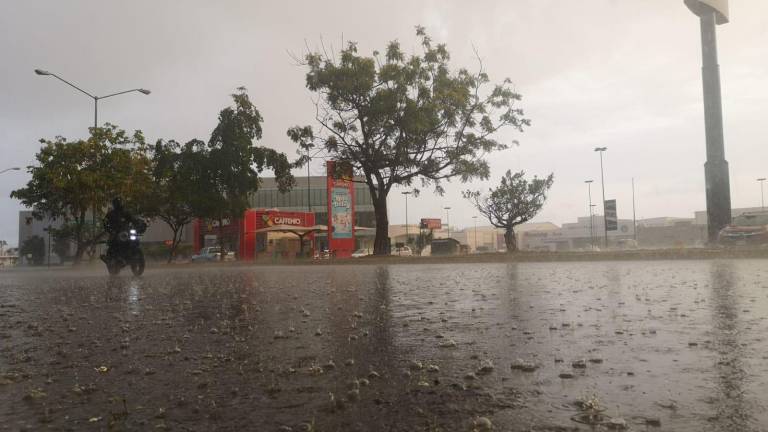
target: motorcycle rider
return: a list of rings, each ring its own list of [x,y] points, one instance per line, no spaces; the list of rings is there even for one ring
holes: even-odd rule
[[[118,251],[120,244],[118,236],[122,232],[127,231],[132,225],[139,235],[146,231],[147,225],[142,219],[133,216],[123,206],[122,201],[119,197],[115,197],[112,201],[112,208],[106,214],[103,224],[108,236],[107,245],[108,247],[106,256],[102,256],[102,259],[111,256]]]

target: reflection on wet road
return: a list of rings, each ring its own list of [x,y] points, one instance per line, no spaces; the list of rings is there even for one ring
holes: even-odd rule
[[[149,271],[142,279],[64,272],[0,273],[0,430],[107,430],[430,431],[517,430],[768,431],[768,322],[768,266],[761,260],[728,261],[622,262],[356,266],[238,267]]]

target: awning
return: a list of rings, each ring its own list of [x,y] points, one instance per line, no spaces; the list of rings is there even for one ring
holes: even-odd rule
[[[301,237],[309,233],[316,232],[323,232],[328,230],[327,225],[317,225],[306,227],[302,226],[288,225],[274,225],[269,227],[268,227],[253,231],[253,232],[257,233],[268,232],[283,232],[292,233],[297,235]]]

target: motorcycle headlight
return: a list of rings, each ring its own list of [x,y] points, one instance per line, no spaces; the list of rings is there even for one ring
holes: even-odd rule
[[[137,236],[135,235],[130,235],[130,240],[137,240]]]
[[[137,233],[138,232],[134,229],[130,229],[129,232],[132,235],[136,235]]]

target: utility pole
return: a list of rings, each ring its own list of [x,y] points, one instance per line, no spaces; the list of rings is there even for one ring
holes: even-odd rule
[[[591,184],[594,182],[591,179],[584,182],[588,185],[588,206],[590,221],[590,241],[591,249],[594,250],[594,235],[593,218],[592,207],[593,207],[591,199]]]
[[[711,243],[715,242],[721,229],[731,222],[731,204],[728,163],[725,157],[720,78],[717,52],[716,25],[729,22],[727,0],[683,0],[687,6],[700,20],[702,52],[702,76],[705,122],[706,148],[705,176],[708,225],[708,238]]]
[[[405,244],[407,245],[409,241],[409,237],[408,216],[408,203],[407,205],[409,195],[412,194],[412,191],[406,191],[400,193],[405,196],[405,220],[406,236],[406,240]]]
[[[478,216],[472,216],[473,220],[474,218],[474,241],[475,251],[477,252],[478,243],[477,242],[477,220]]]
[[[763,185],[766,180],[766,178],[758,178],[757,181],[760,182],[761,196],[761,211],[765,211]]]
[[[604,248],[607,249],[608,247],[608,237],[607,222],[605,196],[605,184],[604,179],[603,158],[603,154],[607,149],[607,147],[597,147],[593,150],[596,152],[599,152],[600,157],[601,179],[603,210],[604,234]]]
[[[637,230],[636,219],[635,198],[635,193],[634,178],[632,178],[632,197],[633,219],[633,228],[634,240],[637,247]]]
[[[448,237],[446,238],[451,238],[450,228],[450,224],[449,211],[451,208],[452,207],[444,207],[444,210],[446,210],[447,228],[447,233]]]

